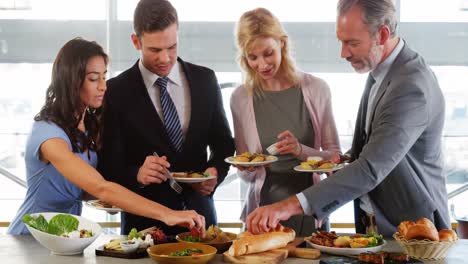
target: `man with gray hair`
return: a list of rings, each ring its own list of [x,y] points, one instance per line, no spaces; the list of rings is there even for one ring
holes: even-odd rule
[[[300,193],[285,200],[268,206],[258,208],[247,217],[248,229],[256,233],[265,232],[274,227],[281,221],[297,214],[310,214],[319,219],[323,219],[336,209],[351,200],[355,200],[355,215],[356,231],[362,233],[377,230],[385,236],[392,236],[401,221],[408,220],[414,221],[422,217],[431,219],[438,229],[450,227],[447,204],[447,192],[442,167],[441,138],[444,121],[445,103],[442,93],[435,76],[421,56],[409,48],[406,42],[396,35],[396,27],[395,8],[392,0],[339,0],[336,30],[337,37],[342,44],[341,57],[349,61],[354,69],[360,73],[370,72],[358,111],[352,147],[349,153],[353,162],[332,176]]]

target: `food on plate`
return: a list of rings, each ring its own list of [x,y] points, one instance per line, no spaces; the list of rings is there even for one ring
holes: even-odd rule
[[[359,235],[359,234],[348,236],[338,236],[334,231],[330,232],[322,231],[317,231],[313,233],[311,237],[307,237],[306,239],[315,244],[328,247],[345,248],[366,248],[378,246],[383,244],[383,235],[377,235],[373,233],[365,235]]]
[[[269,232],[257,235],[254,235],[249,232],[241,235],[239,239],[235,240],[229,249],[228,252],[229,255],[234,257],[248,254],[262,252],[283,247],[284,247],[290,242],[294,240],[295,236],[295,231],[292,229],[278,225],[276,229]]]
[[[261,162],[266,161],[270,159],[270,156],[264,155],[266,154],[256,153],[245,152],[241,154],[233,157],[233,160],[236,162]]]
[[[337,164],[333,163],[325,163],[321,165],[317,168],[320,169],[330,169],[334,168]]]
[[[190,173],[184,172],[175,172],[174,174],[173,172],[173,177],[180,178],[205,178],[211,176],[209,173],[205,173],[189,172]]]
[[[24,223],[40,231],[50,234],[70,238],[88,238],[94,236],[93,231],[84,229],[78,230],[79,223],[78,219],[70,215],[62,214],[58,214],[53,217],[48,221],[41,214],[35,218],[29,214],[25,214],[22,219]]]
[[[319,162],[323,160],[323,158],[316,156],[312,156],[307,158],[307,163],[311,165],[316,166]]]
[[[439,241],[456,241],[458,238],[456,232],[452,230],[447,229],[443,229],[438,232],[439,237]]]
[[[340,160],[324,160],[323,158],[316,156],[311,156],[310,158],[309,156],[305,162],[301,162],[300,167],[301,169],[308,170],[326,170],[333,169],[340,164]]]
[[[351,238],[348,236],[340,236],[336,238],[333,243],[335,247],[348,247],[350,246]]]
[[[195,248],[187,248],[185,249],[180,251],[176,251],[169,254],[169,256],[198,256],[203,254],[203,252],[201,249]]]
[[[211,225],[206,231],[205,236],[205,238],[201,238],[201,237],[197,229],[194,228],[190,230],[190,234],[186,236],[185,236],[181,239],[188,242],[193,242],[214,243],[220,243],[227,242],[231,241],[231,240],[226,233],[222,231],[219,227],[215,225]]]
[[[410,261],[410,257],[408,255],[400,253],[393,253],[385,252],[381,251],[383,252],[369,253],[371,252],[365,253],[360,253],[358,256],[358,262],[379,264],[401,262],[405,263]]]
[[[432,221],[426,218],[421,218],[415,222],[409,221],[403,221],[399,224],[398,228],[398,232],[404,239],[409,240],[415,239],[416,240],[423,240],[425,239],[433,241],[455,241],[458,239],[456,233],[452,230],[445,229],[438,231]]]
[[[156,227],[152,227],[145,229],[138,232],[136,228],[132,228],[126,238],[111,239],[109,242],[104,245],[104,249],[111,250],[123,251],[122,244],[120,243],[124,241],[138,243],[139,248],[146,248],[153,245],[167,242],[167,237],[162,230]]]
[[[234,161],[239,162],[250,162],[250,159],[248,157],[240,156],[236,156],[235,158],[234,156]]]

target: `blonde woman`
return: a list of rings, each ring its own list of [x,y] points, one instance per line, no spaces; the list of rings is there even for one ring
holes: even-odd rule
[[[239,167],[239,173],[242,179],[249,183],[248,196],[241,216],[242,220],[257,207],[280,201],[302,191],[319,180],[319,176],[295,172],[292,168],[311,156],[320,156],[326,159],[339,158],[340,148],[331,105],[331,94],[328,86],[323,80],[298,70],[295,66],[290,54],[288,36],[278,19],[268,9],[258,8],[244,13],[237,23],[236,36],[240,65],[245,75],[244,83],[235,90],[231,98],[231,107],[234,125],[236,149],[237,153],[248,152],[263,152],[270,145],[277,142],[278,155],[279,161],[267,167],[258,167],[252,170]],[[308,235],[319,226],[312,216],[294,216],[281,224],[294,229],[298,235]]]

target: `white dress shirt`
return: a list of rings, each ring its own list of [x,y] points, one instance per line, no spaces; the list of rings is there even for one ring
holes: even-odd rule
[[[191,98],[189,86],[181,65],[176,61],[168,76],[169,82],[168,80],[167,91],[175,105],[181,126],[184,139],[186,135],[189,124],[191,111]],[[140,58],[138,65],[145,85],[151,100],[161,120],[164,122],[160,99],[160,90],[155,84],[156,80],[160,77],[147,69],[143,64]]]

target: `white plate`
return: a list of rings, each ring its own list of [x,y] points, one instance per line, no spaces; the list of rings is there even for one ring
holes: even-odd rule
[[[384,246],[385,246],[387,241],[383,240],[383,244],[378,246],[373,247],[359,248],[341,248],[329,247],[315,244],[308,240],[306,240],[307,243],[314,248],[318,249],[322,252],[330,254],[339,255],[359,255],[360,253],[371,252],[377,252],[381,251]]]
[[[102,210],[107,212],[112,213],[122,212],[123,210],[120,208],[115,207],[113,208],[106,208],[95,204],[100,200],[90,200],[85,202],[86,205],[95,209]]]
[[[188,183],[194,183],[201,182],[216,178],[216,176],[210,176],[206,177],[195,178],[179,177],[173,177],[177,182]]]
[[[260,162],[238,162],[234,161],[234,157],[226,157],[224,161],[230,164],[235,165],[239,165],[247,167],[260,166],[266,165],[277,161],[279,159],[275,156],[270,156],[272,155],[268,156],[267,155],[267,160]]]
[[[301,168],[301,166],[299,165],[295,166],[294,169],[295,171],[302,172],[315,172],[319,173],[332,172],[339,170],[345,167],[345,164],[342,163],[337,165],[333,168],[329,169],[314,169],[310,170]]]

